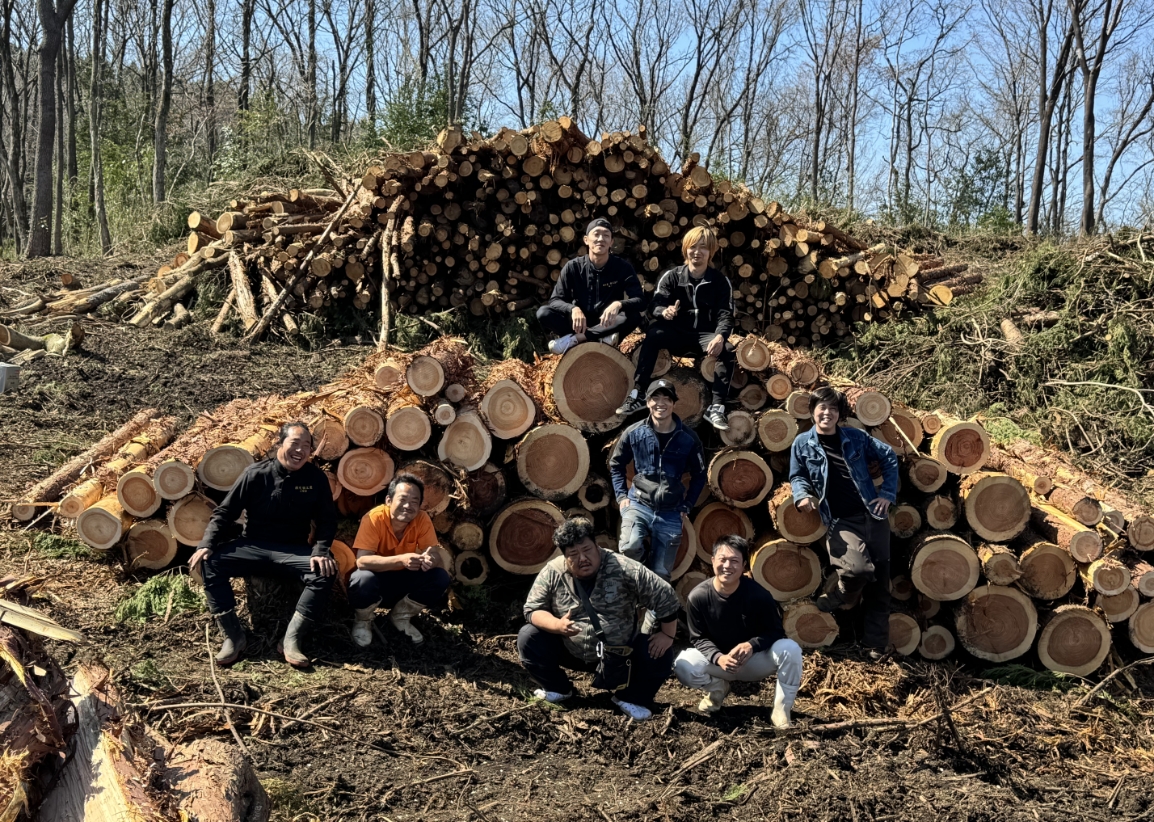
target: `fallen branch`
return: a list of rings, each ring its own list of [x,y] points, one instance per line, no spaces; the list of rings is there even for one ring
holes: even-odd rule
[[[1154,407],[1147,403],[1145,398],[1142,392],[1147,392],[1154,393],[1154,389],[1136,389],[1131,387],[1095,381],[1077,381],[1051,380],[1043,384],[1047,386],[1090,386],[1125,391],[1135,394],[1138,398],[1144,410],[1154,419]]]
[[[471,769],[466,769],[443,774],[409,783],[402,786],[396,786],[387,791],[382,797],[380,801],[383,806],[391,797],[398,792],[406,789],[461,776],[471,776],[475,775],[475,771]]]
[[[208,651],[211,676],[219,697],[223,706],[225,701],[224,694],[215,670],[215,658],[212,649],[210,640],[209,625],[205,624],[206,646]],[[230,731],[244,755],[249,758],[249,753],[236,728],[230,711],[224,707],[223,712],[229,726]],[[170,593],[169,608],[171,608],[172,598]]]
[[[1141,665],[1154,664],[1154,657],[1138,660],[1115,670],[1107,676],[1093,688],[1074,705],[1074,708],[1079,708],[1086,704],[1089,700],[1102,690],[1108,684],[1117,677],[1130,669]]]
[[[946,711],[940,711],[930,716],[922,719],[890,717],[884,718],[862,719],[795,727],[778,731],[778,735],[797,736],[812,733],[835,733],[854,729],[900,726],[913,730],[940,719],[945,715]],[[980,698],[993,690],[991,686],[949,708],[952,713]]]

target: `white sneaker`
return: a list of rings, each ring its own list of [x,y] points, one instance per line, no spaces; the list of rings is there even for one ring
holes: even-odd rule
[[[642,706],[626,702],[616,697],[612,697],[612,701],[621,711],[634,720],[640,722],[649,720],[652,716],[652,712],[648,709]]]
[[[534,697],[545,701],[554,704],[562,702],[568,699],[573,695],[572,691],[568,693],[564,694],[558,692],[548,691],[544,689],[536,689],[533,693]]]
[[[575,334],[569,334],[548,342],[548,346],[549,350],[552,354],[561,355],[565,353],[578,344],[577,339]]]

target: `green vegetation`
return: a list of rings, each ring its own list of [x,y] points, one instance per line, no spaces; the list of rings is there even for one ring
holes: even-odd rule
[[[47,558],[58,559],[92,559],[97,554],[86,545],[78,541],[62,536],[46,532],[36,532],[31,540],[31,549]]]
[[[1068,691],[1079,686],[1080,678],[1049,671],[1038,671],[1024,665],[1011,663],[987,669],[982,674],[983,678],[1005,685],[1035,690]]]
[[[155,617],[163,618],[186,611],[199,612],[205,610],[203,596],[192,589],[187,576],[178,572],[161,574],[151,578],[117,606],[114,617],[117,623],[144,623]]]

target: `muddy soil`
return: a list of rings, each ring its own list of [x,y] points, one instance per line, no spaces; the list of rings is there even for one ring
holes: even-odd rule
[[[317,660],[311,672],[291,672],[274,650],[291,610],[292,598],[267,594],[249,601],[239,580],[242,610],[254,627],[250,658],[219,675],[227,701],[311,720],[322,727],[234,712],[235,724],[276,807],[276,820],[476,820],[480,822],[608,820],[1134,820],[1154,818],[1154,798],[1148,788],[1154,768],[1154,682],[1138,668],[1109,687],[1110,698],[1075,707],[1085,688],[1072,680],[1040,676],[1031,688],[999,684],[989,666],[964,660],[939,665],[909,660],[865,661],[847,644],[807,655],[795,732],[776,733],[769,722],[772,687],[738,685],[718,718],[696,713],[697,695],[671,680],[658,695],[659,713],[650,723],[632,724],[578,675],[579,695],[560,709],[526,701],[532,685],[518,664],[514,642],[528,580],[496,575],[485,588],[461,592],[457,609],[418,620],[429,641],[416,651],[382,619],[377,623],[385,639],[362,651],[348,637],[349,608],[339,597],[310,641]],[[20,393],[0,396],[0,460],[8,498],[149,404],[190,422],[195,414],[233,398],[314,388],[364,356],[369,349],[345,344],[310,352],[274,343],[247,349],[208,337],[204,322],[175,334],[97,322],[89,324],[83,352],[28,365]],[[52,646],[64,666],[95,658],[109,666],[122,693],[172,742],[208,735],[231,739],[226,720],[218,709],[162,710],[156,705],[219,701],[209,672],[205,611],[175,613],[141,624],[116,622],[114,611],[146,578],[124,572],[116,554],[56,558],[33,546],[36,531],[0,531],[0,572],[41,576],[35,605],[89,638],[83,647]],[[883,717],[911,717],[907,723],[817,733],[811,725]],[[22,288],[54,273],[45,268],[0,283]],[[949,722],[933,718],[943,705],[954,706]]]

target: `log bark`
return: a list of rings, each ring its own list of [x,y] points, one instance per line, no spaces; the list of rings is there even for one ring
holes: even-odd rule
[[[490,555],[497,564],[511,573],[522,575],[535,574],[557,553],[552,541],[553,532],[563,521],[562,512],[549,502],[537,499],[521,499],[506,505],[496,516],[490,529],[489,542]]]
[[[233,746],[218,739],[198,739],[176,747],[168,759],[164,780],[183,815],[198,822],[269,822],[272,804],[248,759]]]
[[[992,542],[1006,542],[1022,533],[1030,519],[1031,510],[1029,494],[1017,480],[1007,475],[991,472],[982,472],[965,476],[961,484],[960,492],[968,525],[983,539]]]
[[[770,492],[773,486],[773,473],[768,464],[756,452],[740,449],[720,451],[711,461],[708,468],[708,483],[716,497],[721,501],[736,508],[750,508],[760,504]]]
[[[990,454],[986,462],[986,467],[1003,472],[1015,478],[1033,494],[1044,496],[1053,489],[1053,482],[1049,476],[1038,473],[1035,468],[1011,456],[997,446],[992,446]]]
[[[1054,487],[1048,496],[1047,502],[1083,525],[1092,528],[1103,520],[1103,512],[1100,503],[1096,500],[1075,489],[1060,485]]]
[[[1103,551],[1102,539],[1096,530],[1090,529],[1075,521],[1057,509],[1042,503],[1035,503],[1031,516],[1031,526],[1047,539],[1063,548],[1079,563],[1089,563],[1099,558]]]
[[[527,490],[535,496],[548,500],[559,500],[572,495],[582,486],[589,472],[590,456],[586,439],[576,427],[559,423],[550,423],[530,430],[516,447],[518,475]]]
[[[62,466],[46,479],[38,483],[25,494],[22,501],[12,506],[12,516],[21,521],[31,521],[42,507],[38,503],[55,502],[65,488],[74,483],[84,469],[90,465],[101,461],[115,453],[134,437],[141,433],[158,413],[156,408],[148,408],[139,412],[126,423]]]

